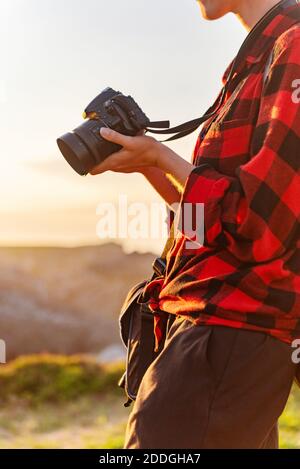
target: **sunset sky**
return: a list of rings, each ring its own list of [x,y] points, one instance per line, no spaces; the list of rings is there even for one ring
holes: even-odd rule
[[[101,202],[116,202],[120,194],[127,194],[129,201],[151,202],[160,200],[140,175],[120,175],[109,173],[94,178],[90,176],[82,178],[73,172],[60,155],[56,145],[56,138],[80,124],[82,112],[91,99],[108,85],[134,97],[152,120],[169,119],[173,125],[200,116],[211,103],[221,86],[220,81],[223,71],[237,51],[246,33],[231,15],[214,23],[202,21],[196,0],[11,0],[0,0],[0,55],[1,59],[0,96],[1,161],[0,210],[1,224],[0,245],[76,245],[100,242],[96,235],[97,205]],[[125,250],[159,250],[162,240],[124,240]],[[197,134],[172,144],[172,148],[186,159],[190,159],[195,139]]]

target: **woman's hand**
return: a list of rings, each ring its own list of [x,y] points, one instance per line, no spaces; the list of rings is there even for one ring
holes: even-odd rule
[[[133,137],[129,136],[126,136],[115,131],[104,127],[100,132],[102,137],[111,142],[118,144],[123,147],[120,151],[114,153],[107,158],[99,165],[94,168],[89,174],[96,175],[108,171],[120,172],[122,173],[143,172],[146,168],[153,167],[160,167],[160,161],[165,155],[168,148],[163,145],[153,138],[144,135],[144,131],[141,131],[139,135]]]
[[[158,168],[165,174],[171,176],[177,188],[182,189],[190,173],[195,167],[165,145],[150,137],[144,135],[144,131],[141,131],[139,135],[133,137],[124,135],[110,129],[105,128],[101,128],[101,136],[111,142],[121,145],[123,148],[119,151],[111,155],[100,164],[93,169],[89,174],[96,175],[108,171],[127,173],[139,172],[147,176],[147,172],[152,168]]]

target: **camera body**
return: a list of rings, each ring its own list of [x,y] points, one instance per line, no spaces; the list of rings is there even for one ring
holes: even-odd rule
[[[89,104],[85,110],[83,115],[85,122],[71,132],[65,134],[56,140],[60,150],[65,159],[78,174],[85,175],[89,173],[95,166],[99,164],[111,154],[120,150],[120,146],[102,138],[99,130],[103,127],[108,127],[116,131],[125,135],[134,136],[138,134],[142,129],[146,129],[150,123],[149,119],[131,96],[126,96],[121,93],[110,88],[106,88]]]

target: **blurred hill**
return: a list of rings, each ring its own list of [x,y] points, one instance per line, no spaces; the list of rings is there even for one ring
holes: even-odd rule
[[[122,345],[119,337],[118,318],[120,307],[130,287],[135,283],[151,275],[151,266],[154,254],[125,254],[120,246],[112,243],[99,246],[72,248],[0,248],[0,338],[6,340],[8,360],[20,355],[43,352],[64,354],[83,353],[97,353],[112,345]]]

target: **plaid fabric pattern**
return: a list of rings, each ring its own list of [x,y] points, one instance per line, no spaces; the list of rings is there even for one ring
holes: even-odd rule
[[[204,125],[198,138],[193,156],[194,167],[185,184],[179,211],[182,218],[187,205],[204,203],[204,242],[188,247],[188,240],[193,239],[190,233],[181,228],[167,257],[167,272],[165,278],[159,277],[147,286],[145,298],[156,317],[155,328],[157,343],[160,338],[160,316],[164,311],[186,317],[197,324],[212,324],[265,332],[287,343],[300,336],[300,109],[296,87],[300,85],[300,57],[300,25],[295,23],[295,16],[299,14],[299,5],[285,8],[270,21],[262,34],[249,40],[245,59],[236,73],[242,73],[248,67],[249,73],[236,89],[229,89],[225,102],[216,118]],[[268,77],[264,80],[265,64],[273,49],[273,54]],[[230,65],[224,74],[223,83],[228,75]]]

